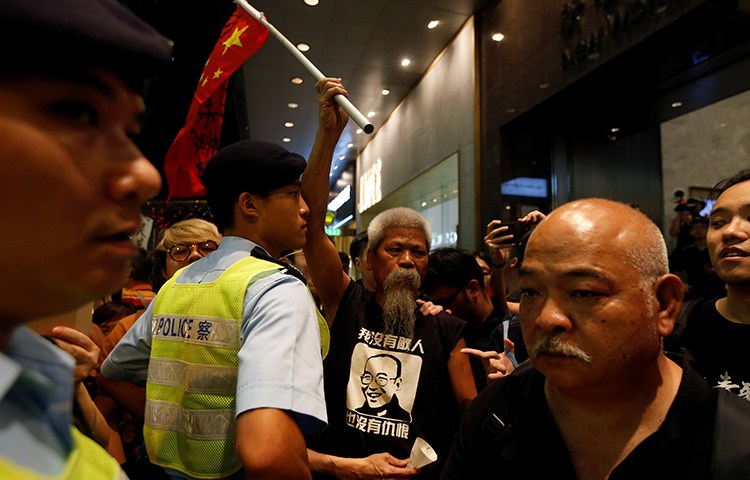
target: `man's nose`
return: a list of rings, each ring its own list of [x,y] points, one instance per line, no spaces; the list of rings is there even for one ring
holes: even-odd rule
[[[200,251],[198,245],[192,245],[188,248],[190,249],[190,253],[187,259],[187,263],[192,263],[203,257],[203,255]]]
[[[404,250],[399,257],[398,263],[401,268],[413,268],[415,265],[414,258],[412,254],[409,250]]]
[[[563,333],[572,329],[572,323],[570,317],[555,299],[549,297],[544,299],[540,309],[534,320],[534,324],[541,330],[546,333]]]

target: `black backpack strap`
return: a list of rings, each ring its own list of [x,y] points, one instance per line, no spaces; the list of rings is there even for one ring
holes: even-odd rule
[[[307,285],[307,281],[306,278],[297,268],[290,264],[284,262],[271,256],[267,253],[261,247],[256,247],[251,251],[251,255],[256,258],[270,262],[278,265],[283,267],[283,272],[292,276],[299,279],[303,284]]]
[[[493,440],[493,451],[501,452],[500,459],[506,461],[515,458],[518,453],[518,443],[515,437],[515,433],[523,408],[524,401],[527,397],[535,372],[531,363],[527,360],[519,365],[512,374],[504,378],[503,388],[490,404],[486,406],[487,414],[482,426],[483,433]]]
[[[719,388],[714,435],[714,445],[712,463],[713,480],[731,480],[743,478],[747,478],[750,471],[750,447],[748,443],[750,436],[750,402],[739,397],[735,393]]]

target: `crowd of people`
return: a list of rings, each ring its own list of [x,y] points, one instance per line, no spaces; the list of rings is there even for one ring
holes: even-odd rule
[[[488,223],[483,254],[451,247],[432,250],[428,220],[410,208],[393,208],[378,214],[352,244],[349,254],[337,251],[324,229],[332,154],[349,117],[332,99],[348,93],[339,78],[319,80],[319,129],[308,159],[272,143],[246,139],[223,148],[208,163],[202,177],[213,222],[188,218],[165,229],[152,255],[139,250],[133,241],[143,203],[159,193],[160,175],[134,144],[144,110],[142,79],[170,61],[170,42],[115,1],[6,0],[0,4],[0,33],[5,41],[32,27],[36,35],[26,43],[4,41],[0,83],[0,180],[9,253],[1,258],[4,276],[0,342],[0,477],[39,479],[353,479],[474,479],[498,476],[577,479],[640,478],[733,479],[750,476],[750,372],[741,350],[750,329],[750,170],[743,170],[716,185],[714,206],[708,218],[682,212],[675,231],[682,243],[670,256],[660,228],[633,206],[605,199],[577,199],[546,214],[532,212],[517,221],[527,228],[515,229],[497,219]],[[46,339],[24,325],[32,320],[60,315],[112,294],[119,298],[96,308],[89,333],[57,325]],[[712,290],[694,276],[699,254],[706,255],[720,287]],[[350,259],[360,279],[349,276]],[[671,271],[685,272],[686,284]]]

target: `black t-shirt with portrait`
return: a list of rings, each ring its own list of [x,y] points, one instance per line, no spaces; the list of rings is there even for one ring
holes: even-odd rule
[[[415,439],[419,436],[428,442],[438,455],[438,462],[424,469],[416,478],[425,479],[438,478],[458,425],[460,414],[455,401],[447,367],[449,355],[461,338],[465,322],[448,314],[424,316],[417,311],[414,339],[384,334],[382,311],[372,293],[352,280],[344,293],[331,329],[330,350],[324,362],[324,380],[329,426],[324,434],[307,438],[309,448],[320,452],[344,457],[361,458],[386,451],[398,458],[408,458]],[[391,400],[385,404],[368,401],[366,393],[372,391],[385,392],[382,398]],[[398,367],[398,374],[394,374],[394,366]]]

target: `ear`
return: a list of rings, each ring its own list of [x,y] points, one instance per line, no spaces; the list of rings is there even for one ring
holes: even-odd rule
[[[512,257],[509,262],[509,268],[515,268],[518,266],[519,262],[519,257]]]
[[[658,303],[657,322],[657,329],[661,337],[668,337],[672,332],[681,310],[683,298],[683,286],[681,280],[676,275],[670,274],[661,276],[654,287],[656,299]]]
[[[373,270],[373,266],[375,261],[374,254],[372,250],[368,248],[366,251],[366,265],[368,270]]]
[[[248,192],[242,192],[239,196],[237,205],[241,214],[244,216],[258,216],[258,211],[256,203],[256,197]]]
[[[479,282],[475,279],[471,279],[468,283],[465,288],[468,294],[474,299],[480,294],[482,289],[481,288]]]

